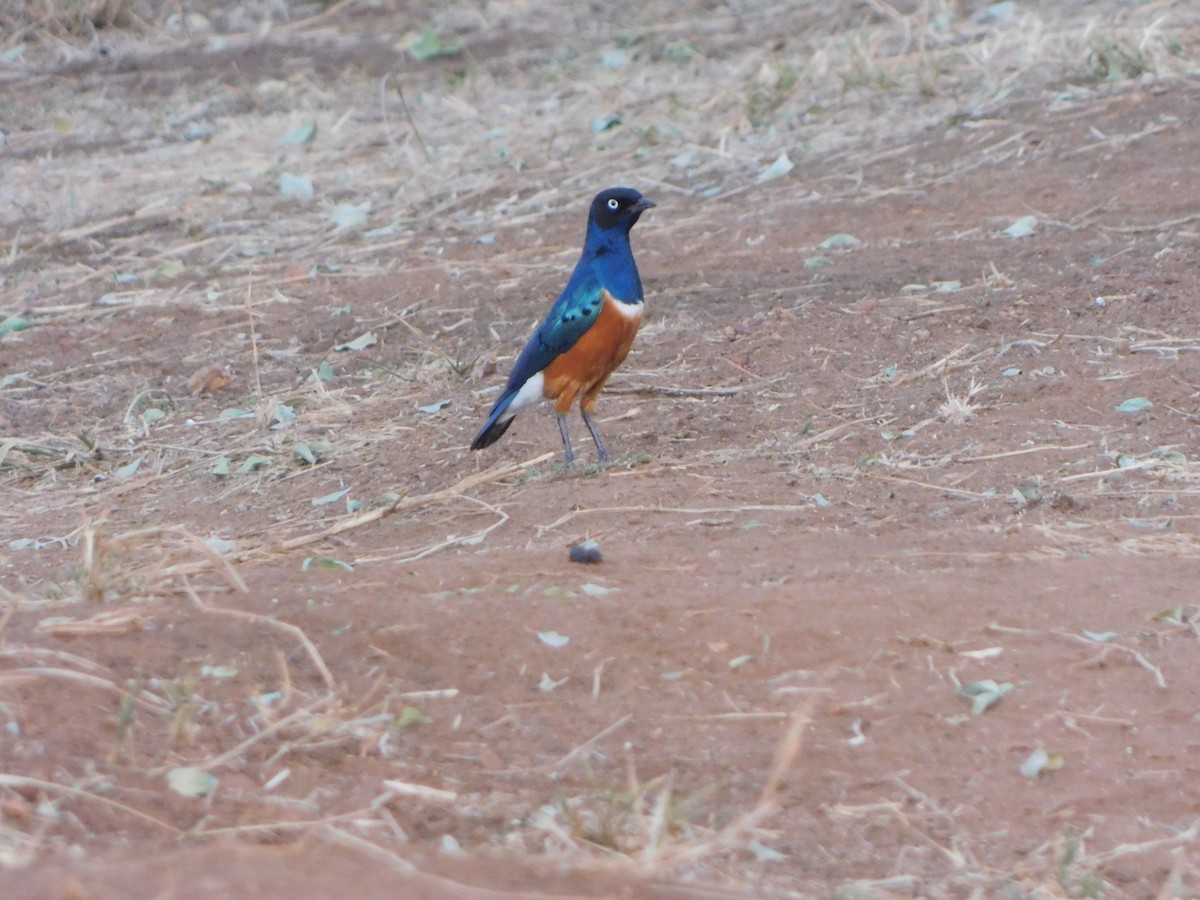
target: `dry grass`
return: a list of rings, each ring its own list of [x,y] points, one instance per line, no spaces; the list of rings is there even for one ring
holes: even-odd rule
[[[320,692],[304,694],[283,651],[276,661],[283,702],[235,717],[246,737],[190,765],[207,772],[329,747],[379,756],[395,734],[397,714],[376,696],[352,697],[305,629],[285,620],[229,607],[245,594],[244,566],[339,548],[358,529],[401,521],[412,526],[391,554],[352,561],[404,563],[485,542],[512,518],[503,506],[473,496],[483,487],[541,477],[551,454],[414,489],[388,484],[354,511],[237,522],[224,536],[195,535],[181,523],[129,528],[84,510],[124,510],[169,489],[229,502],[293,490],[337,459],[344,477],[367,480],[379,466],[355,457],[376,440],[401,438],[410,427],[394,410],[457,394],[487,361],[456,333],[472,312],[412,297],[393,298],[370,330],[395,339],[397,366],[334,383],[317,370],[264,377],[263,359],[287,360],[294,349],[259,334],[260,317],[310,301],[313,285],[401,272],[421,289],[424,278],[472,275],[511,292],[552,255],[546,246],[505,240],[570,209],[598,182],[634,177],[690,204],[660,227],[668,241],[702,228],[712,206],[754,188],[756,175],[779,154],[843,154],[850,168],[903,150],[927,126],[971,128],[1003,104],[1072,83],[1080,93],[1139,77],[1167,77],[1195,67],[1197,14],[1188,4],[1020,4],[1009,19],[969,19],[955,2],[882,3],[837,10],[800,4],[781,33],[774,4],[728,4],[702,16],[654,2],[551,54],[576,23],[566,5],[535,5],[490,24],[473,4],[452,4],[420,19],[403,3],[382,4],[399,23],[485,41],[492,27],[527,37],[500,62],[465,55],[444,66],[419,66],[404,55],[379,79],[280,79],[269,67],[248,76],[244,90],[198,100],[182,91],[154,110],[131,101],[113,115],[65,92],[53,114],[38,110],[31,89],[57,73],[93,70],[100,38],[153,75],[165,54],[196,54],[215,73],[226,55],[266,47],[283,57],[306,49],[342,70],[372,43],[335,23],[354,3],[294,9],[286,22],[267,3],[201,7],[136,0],[39,1],[0,10],[0,81],[28,127],[5,134],[6,203],[0,210],[0,319],[20,312],[34,327],[2,340],[33,340],[57,327],[85,323],[95,337],[121,332],[135,315],[202,310],[188,373],[231,356],[245,416],[157,433],[152,410],[177,417],[170,390],[134,387],[81,429],[56,422],[0,438],[0,486],[28,520],[57,524],[58,534],[26,534],[24,520],[0,511],[6,539],[72,547],[79,563],[57,583],[6,587],[7,608],[55,612],[38,630],[48,638],[117,637],[143,630],[159,604],[190,598],[199,617],[233,619],[297,647]],[[1103,335],[1034,334],[941,348],[914,370],[867,380],[870,407],[758,446],[699,452],[675,468],[700,482],[716,478],[731,455],[792,463],[857,497],[878,487],[996,507],[1008,503],[1013,484],[974,481],[979,462],[1012,464],[1004,473],[1097,499],[1200,494],[1196,463],[1171,453],[1122,458],[1093,436],[1079,443],[1043,422],[1028,422],[1031,447],[978,447],[969,434],[987,412],[985,363],[1081,340],[1157,362],[1190,357],[1200,338],[1127,330]],[[630,761],[628,784],[559,800],[557,817],[532,815],[522,841],[659,875],[720,871],[767,831],[785,774],[797,771],[817,692],[788,722],[756,799],[718,828],[700,821],[711,786],[685,791],[673,772],[643,782]],[[260,821],[196,828],[192,836],[310,834],[407,866],[383,836],[398,828],[386,806],[394,796],[418,797],[464,815],[458,791],[390,778],[369,806],[301,819],[274,816],[264,786]],[[125,682],[81,655],[3,643],[3,686],[58,680],[171,722],[173,735],[195,734],[190,710],[204,699]],[[897,777],[895,803],[880,808],[838,808],[833,815],[899,827],[948,863],[947,891],[994,880],[945,809]],[[705,495],[692,506],[617,503],[533,518],[535,536],[644,515],[694,528],[811,514],[815,502],[727,502]],[[1025,557],[1109,553],[1196,558],[1200,541],[1180,516],[1166,533],[1112,520],[1040,530],[1044,544]],[[732,363],[721,373],[674,365],[613,391],[699,402],[735,397],[757,413],[788,387],[787,375],[762,376]],[[116,376],[136,367],[137,355],[115,354],[54,370],[0,371],[2,398],[23,405],[60,390],[98,410]],[[1140,849],[1129,845],[1094,855],[1059,836],[1011,881],[1053,897],[1086,894],[1103,863]],[[174,835],[175,827],[91,788],[2,773],[0,788],[99,804]],[[630,724],[627,715],[530,773],[583,767],[592,749]],[[279,196],[279,174],[292,169],[313,173],[318,199],[308,204]],[[495,252],[468,261],[440,257],[445,228],[464,242],[495,240]],[[0,833],[0,865],[35,859],[39,840]],[[831,452],[889,429],[885,449],[854,465]],[[1018,142],[1007,140],[964,159],[955,174],[1014,158]],[[1083,664],[1125,655],[1163,684],[1163,672],[1138,648],[1114,644]],[[820,186],[826,197],[874,199],[878,187],[847,180]],[[331,228],[332,209],[371,203],[364,227]],[[596,48],[629,50],[645,64],[598,69]],[[1099,139],[1076,152],[1093,154],[1145,140],[1152,132]],[[279,141],[305,120],[318,124],[312,145],[282,148]],[[1160,897],[1198,874],[1181,852]],[[946,442],[910,450],[904,441],[949,424]],[[905,318],[912,323],[963,311],[965,304],[940,304]],[[991,267],[980,288],[1002,291],[1017,277]],[[240,476],[213,476],[219,459],[236,468],[257,458],[266,462]],[[1196,825],[1153,846],[1194,846]],[[154,165],[163,143],[177,146],[172,167]],[[622,125],[594,134],[590,123],[611,113]],[[444,515],[450,537],[429,538],[434,515]],[[330,432],[338,437],[327,454],[312,450]],[[1192,216],[1133,228],[1180,227]],[[919,393],[941,382],[944,402]]]

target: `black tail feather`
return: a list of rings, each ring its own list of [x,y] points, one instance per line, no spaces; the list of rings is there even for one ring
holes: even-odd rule
[[[470,450],[479,450],[487,447],[499,440],[509,428],[515,417],[510,416],[506,418],[500,418],[487,424],[475,438],[470,446]]]

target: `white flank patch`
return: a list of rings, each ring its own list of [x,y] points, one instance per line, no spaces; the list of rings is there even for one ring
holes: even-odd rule
[[[507,412],[514,414],[525,408],[543,400],[544,377],[543,373],[539,372],[529,378],[522,386],[514,397],[508,408]]]

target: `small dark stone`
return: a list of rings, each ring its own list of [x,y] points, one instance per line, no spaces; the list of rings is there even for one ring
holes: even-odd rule
[[[571,546],[569,550],[569,561],[582,564],[599,564],[604,559],[596,541],[590,539],[578,544]]]

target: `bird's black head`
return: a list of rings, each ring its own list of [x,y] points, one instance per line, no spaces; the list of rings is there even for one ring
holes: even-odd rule
[[[607,230],[615,228],[622,228],[627,232],[637,221],[643,211],[656,205],[633,188],[617,187],[602,191],[593,200],[590,211],[590,218],[600,229]]]

